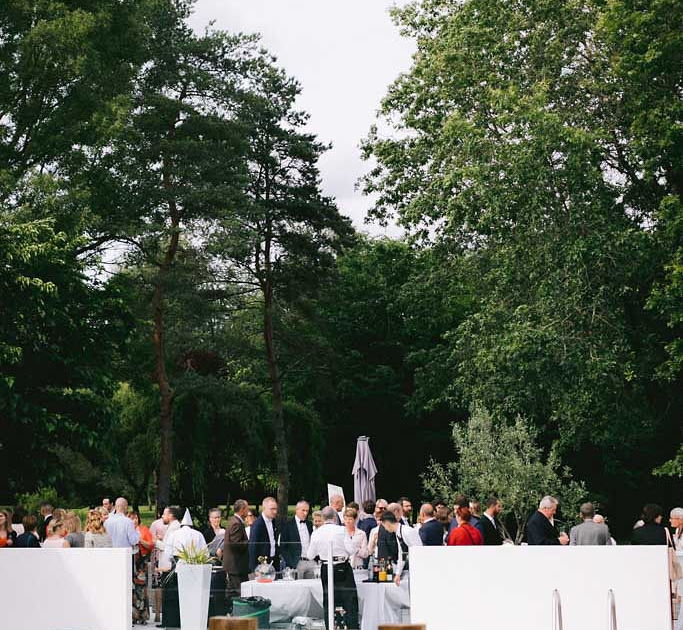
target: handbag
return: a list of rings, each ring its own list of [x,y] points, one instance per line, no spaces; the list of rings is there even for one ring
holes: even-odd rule
[[[669,564],[669,574],[671,582],[677,582],[683,579],[683,568],[676,554],[675,546],[670,533],[668,529],[665,529],[666,533],[668,550]]]

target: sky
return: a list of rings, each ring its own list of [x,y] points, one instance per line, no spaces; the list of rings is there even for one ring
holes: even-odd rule
[[[375,121],[378,107],[389,86],[400,73],[409,69],[415,44],[400,36],[388,13],[388,9],[394,4],[404,4],[405,0],[394,2],[390,0],[198,0],[190,23],[195,30],[202,31],[213,19],[216,28],[233,32],[260,33],[264,47],[277,56],[279,65],[300,82],[303,91],[296,105],[311,115],[307,130],[317,135],[320,141],[334,145],[321,159],[320,164],[323,192],[335,198],[341,212],[352,219],[357,229],[376,235],[398,236],[401,232],[394,226],[383,228],[375,224],[364,224],[364,218],[373,201],[355,189],[358,178],[370,168],[361,159],[359,145]]]

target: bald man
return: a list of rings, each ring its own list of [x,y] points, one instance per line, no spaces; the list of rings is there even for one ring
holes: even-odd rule
[[[115,500],[115,509],[113,514],[105,521],[104,525],[105,529],[112,539],[112,546],[116,548],[131,548],[139,543],[140,539],[140,534],[136,529],[132,521],[127,515],[128,503],[125,498],[121,497]]]

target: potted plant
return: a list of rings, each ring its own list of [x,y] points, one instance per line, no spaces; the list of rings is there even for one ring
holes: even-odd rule
[[[182,547],[178,556],[178,561],[176,565],[176,571],[178,578],[178,585],[181,625],[182,630],[203,630],[207,627],[212,565],[213,560],[210,556],[208,549],[197,549],[192,542],[188,548]]]

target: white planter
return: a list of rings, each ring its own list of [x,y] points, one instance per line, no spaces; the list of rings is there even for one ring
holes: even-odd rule
[[[207,626],[211,576],[212,570],[211,565],[177,563],[176,568],[178,583],[181,626],[181,630],[206,630]]]

